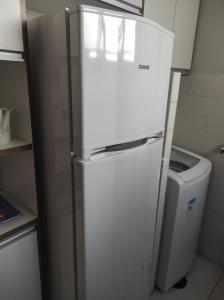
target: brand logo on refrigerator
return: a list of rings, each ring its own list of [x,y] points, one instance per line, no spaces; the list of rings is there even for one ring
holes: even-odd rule
[[[143,64],[139,64],[139,69],[149,70],[150,68],[150,66],[148,65]]]

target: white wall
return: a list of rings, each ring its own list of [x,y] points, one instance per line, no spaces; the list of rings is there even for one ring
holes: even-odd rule
[[[174,144],[178,145],[207,157],[212,161],[213,169],[210,183],[203,227],[199,249],[200,253],[224,265],[224,156],[220,156],[214,153],[214,148],[219,144],[224,144],[224,36],[223,32],[224,26],[224,0],[201,0],[198,28],[195,47],[192,72],[190,76],[183,76],[181,82],[181,86],[175,127]]]

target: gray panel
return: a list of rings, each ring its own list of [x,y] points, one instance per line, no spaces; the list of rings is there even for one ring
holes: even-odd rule
[[[38,198],[40,210],[41,226],[42,234],[44,241],[44,253],[45,265],[47,272],[47,278],[45,283],[48,291],[47,299],[62,300],[75,300],[75,278],[74,271],[75,263],[73,241],[74,243],[73,220],[73,213],[72,188],[70,152],[69,111],[67,81],[66,33],[65,26],[65,12],[63,11],[52,16],[39,18],[29,22],[28,24],[29,46],[30,50],[31,76],[32,114],[34,126],[34,136],[36,163],[38,184]]]

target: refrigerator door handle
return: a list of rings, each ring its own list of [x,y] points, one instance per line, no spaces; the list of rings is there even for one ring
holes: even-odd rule
[[[102,151],[100,152],[111,152],[127,150],[131,149],[136,148],[138,147],[146,144],[148,139],[147,138],[143,138],[143,139],[138,140],[125,143],[112,145],[105,147],[106,148]]]
[[[92,160],[108,157],[110,157],[114,155],[123,154],[129,153],[129,152],[134,150],[135,149],[150,145],[151,144],[162,139],[164,137],[161,135],[156,135],[149,138],[145,138],[135,141],[119,144],[109,146],[101,148],[96,149],[94,149],[98,151],[94,151],[91,155],[91,159],[94,159]]]

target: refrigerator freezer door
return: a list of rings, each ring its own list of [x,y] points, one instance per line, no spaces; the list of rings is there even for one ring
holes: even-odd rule
[[[77,241],[78,285],[80,299],[91,300],[134,300],[138,299],[145,300],[149,298],[149,282],[151,269],[158,195],[158,190],[163,138],[151,144],[147,144],[131,150],[123,151],[118,155],[81,162],[75,160],[75,170]]]
[[[76,94],[77,64],[73,63],[73,92],[75,121],[80,120],[79,126],[75,124],[74,129],[76,154],[81,157],[88,157],[92,148],[121,143],[128,141],[152,136],[155,132],[162,131],[165,123],[165,115],[172,53],[173,35],[154,23],[139,17],[102,10],[93,10],[85,8],[80,11],[81,32],[80,36],[81,70],[81,96]],[[73,34],[76,22],[77,14],[72,14],[71,19],[71,31]],[[77,55],[75,48],[77,41],[71,35],[72,55]]]

